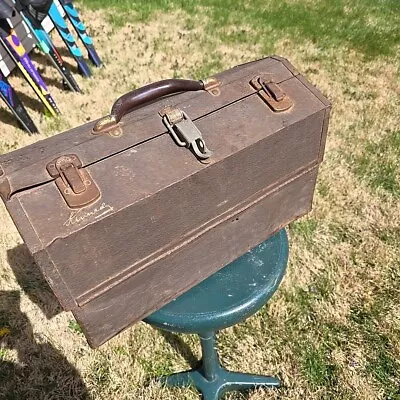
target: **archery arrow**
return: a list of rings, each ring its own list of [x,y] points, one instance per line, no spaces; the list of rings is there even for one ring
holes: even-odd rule
[[[33,64],[24,47],[18,37],[10,26],[7,20],[12,16],[14,16],[16,11],[5,3],[1,1],[0,14],[0,41],[7,51],[30,85],[51,115],[55,116],[60,113],[60,112],[54,100],[48,90],[41,76]]]
[[[75,29],[79,37],[83,43],[87,50],[89,58],[93,64],[97,67],[102,67],[102,62],[95,49],[92,38],[88,34],[85,26],[79,17],[78,12],[74,6],[72,0],[61,0],[61,3],[65,11],[67,16],[71,22]],[[53,1],[59,1],[55,0]]]
[[[9,83],[6,77],[0,72],[0,96],[12,112],[19,122],[24,129],[30,134],[37,133],[38,130],[16,93]]]
[[[57,30],[70,52],[72,54],[78,65],[79,70],[82,75],[87,77],[91,77],[91,73],[89,68],[86,62],[80,49],[77,45],[74,38],[69,29],[67,25],[54,2],[52,2],[49,11],[49,15],[55,26]]]
[[[24,11],[20,10],[20,13],[23,18],[35,36],[38,42],[38,47],[49,57],[53,64],[60,74],[62,76],[64,84],[69,87],[71,91],[81,92],[79,87],[71,72],[58,52],[52,41],[50,37],[47,33],[42,27],[39,21],[34,19],[30,13],[25,15]]]

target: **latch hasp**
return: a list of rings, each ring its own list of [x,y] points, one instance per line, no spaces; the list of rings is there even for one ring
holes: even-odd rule
[[[250,82],[251,86],[258,91],[258,95],[263,99],[274,112],[279,112],[286,111],[292,107],[293,103],[290,98],[277,83],[275,83],[271,74],[263,74],[253,78]]]
[[[69,207],[73,209],[77,208],[81,208],[90,204],[97,200],[100,196],[100,190],[86,170],[82,168],[82,163],[75,154],[68,154],[57,158],[48,163],[46,168],[51,177],[55,178],[55,182],[61,194]]]

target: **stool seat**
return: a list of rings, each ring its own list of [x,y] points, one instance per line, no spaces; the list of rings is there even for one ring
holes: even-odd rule
[[[286,231],[283,229],[266,241],[262,243],[176,299],[172,301],[159,310],[147,317],[144,321],[161,329],[173,332],[190,333],[196,333],[216,331],[233,325],[244,320],[257,311],[267,302],[277,289],[285,273],[288,257],[288,240]]]

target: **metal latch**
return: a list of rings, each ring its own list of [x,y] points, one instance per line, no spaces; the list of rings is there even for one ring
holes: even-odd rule
[[[175,107],[167,106],[162,109],[159,113],[162,118],[165,125],[176,143],[179,146],[190,148],[199,159],[204,160],[208,159],[213,154],[207,147],[200,131],[185,112]]]
[[[292,107],[293,103],[290,98],[277,83],[275,83],[271,74],[265,74],[258,76],[254,77],[250,82],[251,86],[258,91],[259,96],[268,104],[273,111],[278,112],[285,111]]]
[[[100,197],[100,193],[99,189],[87,171],[82,168],[82,163],[76,155],[72,154],[68,154],[57,158],[47,164],[47,170],[51,177],[55,178],[55,182],[63,197],[67,204],[71,208],[80,208],[88,205],[92,203]]]

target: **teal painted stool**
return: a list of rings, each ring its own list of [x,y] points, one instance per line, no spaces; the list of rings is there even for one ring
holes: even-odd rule
[[[267,302],[277,289],[285,273],[288,257],[288,238],[284,229],[242,256],[190,290],[148,317],[144,321],[155,327],[172,332],[187,333],[194,333],[200,336],[202,352],[201,366],[190,371],[177,373],[172,375],[160,378],[160,382],[168,386],[183,387],[192,386],[198,389],[203,395],[203,400],[217,400],[226,391],[253,389],[257,387],[279,387],[280,382],[276,377],[254,375],[228,371],[221,366],[216,349],[216,337],[215,332],[241,322],[256,312]]]

